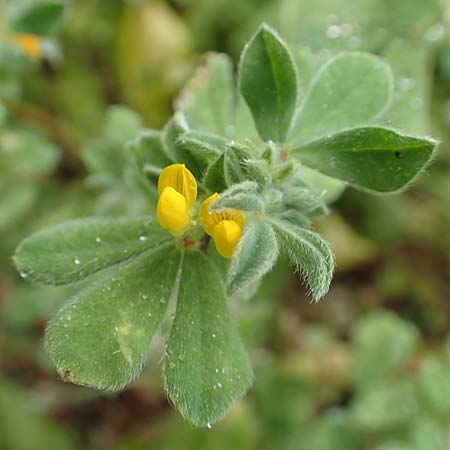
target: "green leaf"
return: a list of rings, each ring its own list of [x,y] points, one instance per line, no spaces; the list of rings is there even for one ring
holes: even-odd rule
[[[184,113],[189,129],[208,132],[223,136],[228,136],[233,129],[229,127],[232,122],[232,110],[234,99],[234,87],[232,69],[232,64],[229,57],[223,54],[210,53],[206,55],[206,60],[204,66],[200,67],[194,76],[190,81],[178,100],[176,106],[176,110]]]
[[[210,426],[223,416],[234,401],[244,395],[253,381],[252,369],[247,355],[227,307],[224,283],[213,263],[207,256],[197,252],[185,253],[184,269],[181,279],[176,313],[166,350],[164,361],[164,373],[165,387],[172,402],[188,421],[197,426]]]
[[[189,131],[179,136],[178,141],[196,160],[200,166],[205,166],[223,152],[227,140],[221,136],[216,135],[209,133],[194,131]]]
[[[18,177],[26,178],[45,175],[51,172],[56,166],[59,161],[60,157],[58,148],[40,134],[19,128],[13,128],[0,132],[0,170],[4,170]]]
[[[227,208],[233,208],[245,211],[261,211],[263,207],[258,191],[258,186],[256,182],[250,181],[246,181],[233,185],[219,195],[221,196],[212,204],[211,209],[214,210],[219,210]]]
[[[358,321],[352,332],[352,339],[355,353],[352,365],[352,377],[355,383],[362,385],[371,385],[377,380],[382,379],[386,374],[394,373],[404,366],[417,349],[419,338],[418,332],[414,325],[387,311],[379,310],[367,315]]]
[[[250,109],[261,138],[266,141],[284,142],[290,127],[296,105],[298,88],[296,67],[292,57],[285,43],[273,29],[266,25],[262,25],[244,48],[241,58],[239,69],[239,76],[240,90]]]
[[[196,178],[200,179],[203,173],[202,166],[198,164],[196,159],[183,145],[180,141],[181,136],[189,130],[185,116],[181,113],[176,113],[169,121],[164,128],[162,138],[163,145],[165,152],[174,163],[185,163],[188,169],[193,173]]]
[[[85,146],[82,148],[81,155],[83,162],[91,173],[97,176],[100,174],[106,176],[106,179],[119,179],[123,176],[124,166],[126,162],[124,153],[122,152],[122,148],[116,145],[109,143],[105,140],[101,139],[94,139],[94,140],[87,142]]]
[[[296,116],[291,134],[294,148],[300,144],[339,132],[343,129],[367,124],[379,114],[380,114],[391,100],[393,88],[393,77],[390,67],[381,59],[371,54],[357,53],[342,53],[325,64],[316,76]]]
[[[253,218],[246,226],[242,237],[232,258],[228,275],[228,293],[234,294],[253,283],[261,279],[265,274],[271,270],[277,259],[278,255],[278,243],[274,232],[270,224],[261,218]]]
[[[133,139],[143,126],[140,116],[134,111],[122,106],[116,105],[108,108],[106,115],[104,129],[105,136],[111,141],[117,144],[123,144]]]
[[[427,165],[438,143],[431,139],[417,138],[401,134],[391,129],[379,127],[362,127],[348,130],[317,141],[309,143],[295,149],[294,153],[303,164],[324,174],[344,181],[360,188],[383,193],[396,191],[406,186]]]
[[[418,384],[422,398],[424,399],[427,406],[439,417],[450,418],[450,386],[449,382],[450,376],[450,363],[444,363],[432,357],[423,360],[418,377]]]
[[[12,9],[9,19],[10,26],[15,32],[36,34],[39,35],[46,35],[54,31],[62,17],[67,4],[67,0],[21,0],[13,3],[14,7]]]
[[[420,410],[413,384],[408,382],[399,381],[388,384],[376,384],[368,385],[366,389],[358,392],[352,405],[352,419],[357,427],[368,433],[380,432],[395,429],[409,425],[417,416]]]
[[[23,218],[27,218],[27,214],[32,207],[36,199],[37,193],[36,187],[28,183],[22,183],[18,184],[10,180],[4,180],[4,182],[0,182],[0,230],[5,230],[6,228],[15,226]]]
[[[306,229],[298,227],[289,223],[276,220],[271,220],[282,244],[283,249],[296,269],[301,275],[308,287],[311,295],[315,301],[320,300],[328,291],[332,279],[334,267],[334,262],[332,253],[328,245],[318,234]]]
[[[148,249],[158,246],[171,239],[170,235],[165,231],[151,218],[139,219],[131,219],[89,218],[68,222],[54,226],[26,238],[18,247],[14,256],[15,265],[22,275],[34,281],[46,284],[66,284],[83,279],[98,271],[126,260]]]
[[[152,183],[156,183],[159,176],[164,167],[165,167],[173,163],[166,153],[162,143],[162,139],[161,132],[154,130],[144,130],[129,144],[129,148],[134,155],[138,167],[142,174]]]
[[[205,188],[212,192],[221,192],[227,188],[227,184],[225,174],[225,153],[223,153],[215,159],[208,167],[205,173],[203,181]]]
[[[152,338],[170,301],[180,266],[180,253],[167,244],[140,256],[73,297],[58,313],[50,323],[45,336],[45,346],[63,379],[77,384],[115,391],[122,389],[139,375],[147,361]]]

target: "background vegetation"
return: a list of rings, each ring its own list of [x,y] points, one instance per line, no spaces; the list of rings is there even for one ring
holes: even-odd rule
[[[407,450],[447,450],[450,446],[450,182],[450,3],[436,0],[175,0],[171,1],[76,0],[49,2],[59,6],[54,23],[26,17],[27,1],[3,1],[0,7],[0,450],[42,449],[115,449],[120,450],[183,449]],[[304,289],[282,261],[251,300],[234,306],[256,371],[256,382],[248,395],[234,406],[222,422],[210,429],[193,429],[171,408],[162,392],[156,342],[154,357],[142,378],[119,395],[110,395],[60,382],[42,348],[42,336],[46,322],[68,296],[67,288],[39,288],[25,283],[9,262],[16,244],[32,231],[67,219],[91,215],[137,215],[154,210],[155,198],[147,198],[136,184],[127,144],[142,127],[160,128],[171,114],[172,102],[207,50],[226,52],[237,60],[242,46],[262,20],[275,26],[299,53],[295,55],[306,73],[314,69],[301,58],[304,54],[318,65],[343,49],[371,51],[388,59],[396,76],[396,114],[392,119],[394,126],[442,139],[439,155],[423,177],[403,194],[386,197],[371,196],[349,189],[334,204],[334,212],[317,223],[317,228],[331,244],[336,256],[337,273],[328,296],[318,305],[310,304]],[[30,26],[41,37],[38,55],[22,51],[16,37]]]

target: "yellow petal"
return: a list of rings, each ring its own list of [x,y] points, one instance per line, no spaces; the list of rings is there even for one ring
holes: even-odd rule
[[[184,164],[173,164],[164,168],[159,177],[158,182],[158,193],[161,195],[165,188],[170,187],[185,197],[188,210],[194,204],[197,196],[197,184],[195,178],[191,172],[186,168]]]
[[[215,193],[202,202],[202,203],[199,209],[199,214],[201,223],[205,231],[208,235],[213,236],[213,231],[215,226],[224,220],[232,221],[236,222],[242,229],[245,225],[246,221],[245,214],[238,210],[230,208],[225,209],[218,212],[212,211],[209,209],[215,200],[219,198],[219,194]]]
[[[41,40],[38,36],[31,34],[18,34],[13,37],[13,41],[20,47],[21,47],[24,52],[28,56],[35,59],[39,57],[41,53]]]
[[[231,258],[235,248],[239,241],[242,235],[242,230],[238,223],[234,221],[230,220],[223,220],[214,227],[213,233],[213,237],[218,253],[222,256],[226,258]]]
[[[172,187],[166,187],[160,195],[157,206],[157,220],[161,227],[168,230],[174,234],[181,234],[187,228],[189,221],[189,216],[186,198]]]
[[[201,203],[199,210],[199,215],[201,223],[205,231],[208,235],[212,236],[214,228],[217,223],[213,215],[214,213],[209,211],[210,207],[215,200],[219,198],[219,193],[214,193]]]

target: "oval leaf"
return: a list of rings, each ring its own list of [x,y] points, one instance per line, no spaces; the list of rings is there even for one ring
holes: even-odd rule
[[[367,124],[387,106],[391,99],[393,90],[393,77],[390,67],[380,58],[370,54],[358,53],[343,53],[331,60],[320,70],[312,84],[296,117],[293,131],[291,134],[295,145],[333,134],[346,128]]]
[[[151,218],[137,219],[90,218],[68,222],[54,226],[37,233],[26,239],[18,246],[14,256],[14,263],[22,275],[34,281],[46,284],[62,285],[81,280],[96,272],[121,262],[171,239],[170,235],[165,231]]]
[[[164,377],[166,390],[171,400],[184,417],[193,424],[199,426],[209,426],[220,419],[235,400],[245,394],[254,379],[249,360],[227,307],[224,284],[211,259],[198,252],[185,254],[184,270],[181,278],[176,315],[168,342],[164,364]]]
[[[270,224],[260,218],[254,218],[245,228],[244,233],[231,260],[228,276],[228,290],[231,295],[261,279],[265,274],[271,270],[277,259],[278,255],[278,246],[275,234]]]
[[[291,123],[296,105],[298,88],[296,67],[292,57],[285,43],[273,29],[266,25],[262,25],[246,46],[241,57],[239,73],[240,90],[252,113],[258,131],[262,139],[266,141],[272,140],[278,142],[284,142]]]
[[[328,291],[332,279],[334,266],[333,255],[328,245],[318,234],[306,229],[298,227],[289,223],[274,220],[273,224],[282,244],[284,250],[288,256],[291,262],[302,276],[308,287],[311,295],[315,301],[320,300]]]
[[[393,130],[380,127],[365,127],[348,130],[330,137],[313,142],[296,149],[294,152],[303,164],[324,174],[347,182],[361,188],[383,193],[396,191],[406,186],[426,165],[432,156],[437,144],[435,140],[419,138],[403,135]]]
[[[210,53],[206,55],[205,65],[199,68],[182,93],[176,105],[176,110],[184,113],[189,128],[193,130],[203,131],[225,136],[229,135],[234,98],[234,88],[233,81],[232,64],[229,57],[223,54]]]
[[[120,390],[138,376],[147,360],[152,337],[169,303],[179,268],[180,253],[166,244],[154,251],[147,252],[128,264],[116,275],[107,277],[78,294],[62,308],[50,323],[46,333],[45,342],[46,348],[55,364],[60,375],[66,381],[99,389]]]

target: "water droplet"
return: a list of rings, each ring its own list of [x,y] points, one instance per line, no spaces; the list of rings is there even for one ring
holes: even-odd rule
[[[215,338],[216,338],[216,334],[214,333],[212,333],[212,337]]]
[[[115,325],[114,329],[117,333],[119,330],[120,329],[116,326]]]
[[[326,33],[327,37],[331,39],[335,39],[339,37],[340,36],[342,32],[341,28],[337,25],[332,25],[328,27]]]
[[[24,278],[26,278],[28,275],[28,273],[24,271],[21,271],[19,272],[21,277]]]
[[[220,388],[222,388],[222,384],[219,382],[218,381],[217,386]]]
[[[81,261],[77,258],[75,258],[73,262],[75,263],[73,264],[80,265],[81,263]]]
[[[143,292],[142,297],[144,300],[148,299],[149,296],[148,293],[144,293]]]
[[[166,304],[166,299],[163,297],[160,298],[160,303],[164,304],[165,302]]]
[[[101,238],[100,237],[96,237],[96,239],[95,239],[97,243],[100,243],[101,242]]]
[[[210,422],[207,423],[207,428],[210,429],[212,428],[212,426]]]
[[[219,369],[217,367],[215,370],[216,373],[219,373]]]
[[[140,241],[144,242],[149,238],[145,235],[140,235],[139,238]]]

